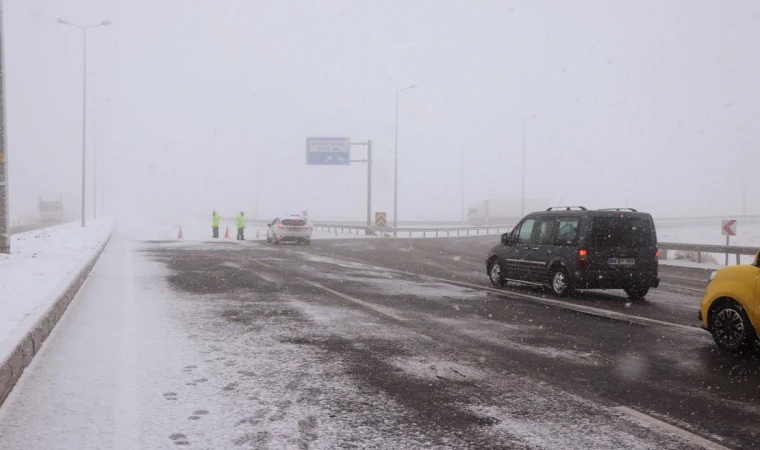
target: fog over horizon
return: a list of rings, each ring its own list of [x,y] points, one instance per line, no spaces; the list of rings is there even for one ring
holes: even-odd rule
[[[56,22],[59,18],[84,26],[110,20],[112,24],[87,31],[87,209],[92,216],[95,157],[97,152],[97,186],[107,213],[131,216],[154,215],[179,218],[218,210],[228,216],[240,210],[266,218],[307,209],[315,220],[365,220],[367,165],[306,166],[306,137],[340,136],[374,143],[373,211],[393,212],[394,157],[396,92],[413,84],[418,87],[399,93],[399,220],[458,220],[461,216],[461,169],[466,206],[495,198],[520,199],[522,128],[525,122],[526,197],[591,208],[634,207],[660,217],[734,215],[742,214],[742,172],[746,174],[747,214],[759,214],[760,166],[760,3],[752,1],[608,1],[352,1],[292,2],[176,0],[4,0],[7,124],[11,218],[36,214],[38,196],[63,199],[69,217],[75,219],[80,212],[82,145],[82,30]],[[366,148],[356,146],[351,158],[366,159]]]

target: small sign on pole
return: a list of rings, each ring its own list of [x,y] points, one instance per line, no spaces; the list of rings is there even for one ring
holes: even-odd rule
[[[387,216],[386,212],[376,212],[375,215],[375,225],[378,227],[386,227],[387,225]]]
[[[730,246],[730,236],[735,236],[737,232],[737,221],[733,219],[723,220],[721,227],[721,234],[726,236],[726,246]],[[725,264],[727,267],[729,259],[729,254],[727,250],[726,255]]]

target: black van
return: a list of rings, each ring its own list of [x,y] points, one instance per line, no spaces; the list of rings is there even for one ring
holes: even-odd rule
[[[509,281],[537,284],[548,284],[559,297],[574,289],[622,289],[632,298],[644,298],[651,287],[658,287],[658,253],[655,227],[651,215],[627,208],[590,211],[583,207],[562,207],[529,214],[512,231],[501,236],[501,243],[490,250],[486,263],[488,276],[494,286],[503,286]]]

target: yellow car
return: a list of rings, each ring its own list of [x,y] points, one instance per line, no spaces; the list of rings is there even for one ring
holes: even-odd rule
[[[712,273],[701,302],[700,309],[698,316],[703,328],[711,333],[718,346],[723,350],[731,352],[743,352],[752,346],[758,338],[758,329],[760,329],[760,251],[755,256],[754,264],[748,265],[741,265],[726,267]]]

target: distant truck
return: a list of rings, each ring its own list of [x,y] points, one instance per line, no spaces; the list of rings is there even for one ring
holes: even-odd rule
[[[62,197],[59,197],[59,200],[49,201],[44,201],[40,195],[39,200],[38,209],[40,216],[40,222],[48,224],[59,223],[63,222],[64,209],[63,208]]]
[[[526,214],[533,212],[546,210],[550,205],[549,199],[525,199],[524,214],[521,210],[521,199],[498,198],[486,200],[468,208],[467,219],[468,223],[474,225],[501,224],[507,224],[518,221]]]

